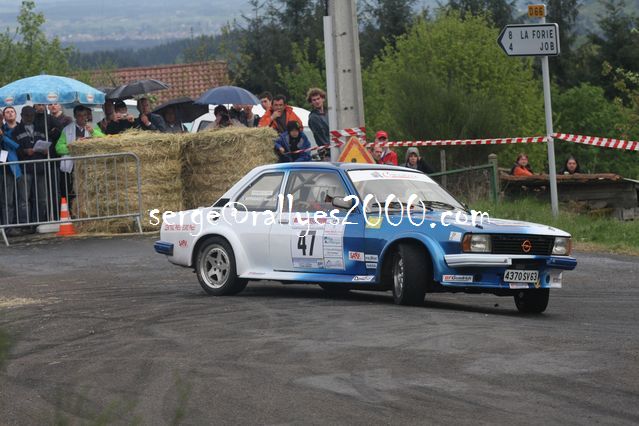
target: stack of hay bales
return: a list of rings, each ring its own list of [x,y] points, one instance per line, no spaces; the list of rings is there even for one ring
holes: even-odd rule
[[[235,182],[256,166],[274,162],[273,139],[277,136],[271,128],[232,128],[194,133],[175,134],[151,132],[126,132],[120,135],[78,142],[70,145],[70,155],[75,156],[132,152],[140,158],[142,199],[142,226],[145,231],[159,230],[159,226],[150,225],[149,211],[159,209],[160,213],[167,211],[178,211],[212,204]],[[122,160],[117,160],[117,167],[112,160],[104,167],[100,166],[103,160],[98,160],[98,167],[92,162],[77,161],[74,172],[80,217],[90,217],[110,211],[113,215],[118,205],[122,212],[123,203],[128,202],[130,212],[137,204],[137,181],[135,177],[135,163],[128,161],[125,169]],[[81,232],[127,232],[135,229],[130,219],[114,219],[79,223]],[[114,170],[118,173],[117,189],[113,178]],[[123,175],[127,176],[125,188]],[[95,210],[99,203],[100,212]]]

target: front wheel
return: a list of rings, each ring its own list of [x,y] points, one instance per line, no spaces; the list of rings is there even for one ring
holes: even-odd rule
[[[431,267],[431,263],[426,254],[424,249],[416,245],[410,244],[399,244],[394,256],[392,265],[393,293],[395,303],[401,305],[409,305],[418,306],[423,305],[426,291],[426,283],[432,276]]]
[[[514,299],[517,309],[522,313],[541,313],[545,311],[547,307],[549,299],[549,289],[539,289],[523,290],[518,292],[514,295]]]
[[[226,241],[218,237],[213,237],[208,240],[201,246],[196,259],[196,270],[199,282],[202,287],[208,294],[219,296],[236,294],[242,291],[246,286],[248,281],[237,277],[234,254],[232,249]]]

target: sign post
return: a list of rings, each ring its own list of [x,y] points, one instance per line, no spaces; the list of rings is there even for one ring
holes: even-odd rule
[[[552,213],[555,218],[559,214],[555,158],[553,134],[552,110],[548,61],[548,56],[557,56],[560,52],[558,25],[554,23],[545,24],[545,5],[528,5],[528,13],[530,17],[541,19],[541,24],[508,25],[503,28],[498,38],[498,43],[508,56],[540,56],[541,58],[546,130],[551,202]]]

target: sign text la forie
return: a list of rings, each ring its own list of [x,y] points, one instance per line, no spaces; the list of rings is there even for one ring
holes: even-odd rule
[[[498,42],[507,55],[512,56],[554,56],[559,54],[558,24],[553,23],[548,24],[508,25],[501,31]]]

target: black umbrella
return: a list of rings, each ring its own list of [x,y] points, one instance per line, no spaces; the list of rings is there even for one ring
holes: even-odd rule
[[[173,99],[155,108],[152,112],[158,114],[163,115],[167,108],[173,107],[176,113],[177,120],[183,123],[187,123],[193,121],[202,115],[208,113],[209,109],[208,105],[195,104],[191,98],[185,97]]]
[[[169,86],[160,81],[152,79],[148,79],[144,80],[140,80],[125,84],[117,87],[107,94],[107,99],[127,99],[131,97],[170,88]]]
[[[242,88],[234,86],[222,86],[209,90],[200,96],[196,101],[197,104],[208,104],[213,105],[226,104],[249,105],[255,105],[260,103],[259,99],[250,92]]]

